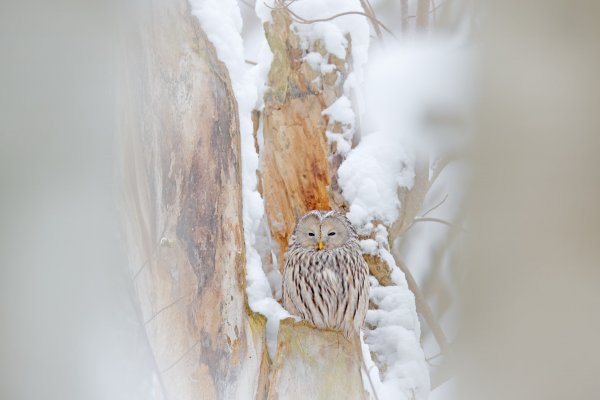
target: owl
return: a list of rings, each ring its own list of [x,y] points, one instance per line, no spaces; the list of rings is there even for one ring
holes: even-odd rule
[[[362,256],[357,234],[350,222],[344,215],[336,211],[310,211],[300,218],[289,241],[286,257],[283,280],[283,305],[291,314],[301,317],[319,328],[341,331],[349,338],[358,333],[363,323],[368,308],[369,294],[368,267]]]

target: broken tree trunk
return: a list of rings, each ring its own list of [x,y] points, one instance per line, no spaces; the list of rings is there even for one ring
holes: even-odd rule
[[[226,68],[217,58],[216,53],[185,0],[167,2],[153,1],[139,5],[133,12],[140,19],[131,25],[123,72],[124,88],[120,125],[122,186],[123,204],[131,270],[145,328],[155,361],[158,398],[177,399],[265,398],[269,366],[266,354],[264,319],[248,311],[245,290],[245,254],[242,225],[239,121],[236,103]]]
[[[347,56],[345,60],[328,53],[318,40],[311,44],[308,52],[319,53],[334,69],[322,74],[320,70],[314,69],[304,57],[307,52],[301,48],[299,38],[290,27],[292,21],[286,8],[278,8],[272,11],[273,23],[265,23],[265,31],[273,56],[268,81],[269,90],[265,93],[265,106],[263,114],[263,128],[264,146],[261,152],[261,172],[263,195],[272,238],[276,241],[280,269],[289,237],[298,218],[309,210],[320,209],[343,208],[344,204],[337,186],[337,169],[342,159],[334,143],[328,143],[326,131],[339,132],[344,128],[322,112],[341,97],[351,61],[351,41],[348,35]]]
[[[356,350],[357,341],[350,341],[335,331],[320,330],[304,321],[296,322],[291,318],[282,321],[280,325],[277,357],[274,362],[268,400],[284,399],[291,400],[318,399],[326,400],[331,399],[360,400],[368,398],[363,386],[360,368],[360,354]]]
[[[326,131],[339,135],[348,128],[330,118],[324,110],[343,96],[343,86],[352,64],[350,35],[347,37],[348,45],[345,60],[329,54],[318,40],[303,49],[299,38],[290,26],[292,20],[286,8],[277,8],[272,11],[272,23],[265,23],[265,31],[273,56],[268,79],[269,88],[265,95],[265,106],[263,114],[263,144],[260,169],[266,214],[271,235],[275,242],[278,267],[282,270],[289,237],[299,217],[311,209],[346,209],[337,184],[337,169],[343,159],[335,141],[329,142]],[[355,346],[339,332],[320,330],[289,319],[281,323],[278,338],[277,356],[274,362],[269,389],[269,399],[363,399],[368,398],[362,383],[360,354]],[[330,71],[312,67],[305,57],[307,53],[317,53],[324,63],[334,66]]]

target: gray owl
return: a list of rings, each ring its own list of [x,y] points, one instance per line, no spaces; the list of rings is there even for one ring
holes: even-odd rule
[[[286,255],[283,282],[283,305],[291,314],[301,317],[317,327],[342,331],[348,338],[358,333],[363,323],[368,307],[369,296],[368,267],[362,256],[357,234],[350,222],[343,214],[335,211],[311,211],[300,218],[290,239]]]

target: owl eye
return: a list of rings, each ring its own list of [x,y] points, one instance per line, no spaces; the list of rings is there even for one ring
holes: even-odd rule
[[[315,235],[313,232],[309,232],[308,235],[312,237],[316,236]]]
[[[332,236],[336,235],[336,232],[330,232],[329,231],[328,236]]]

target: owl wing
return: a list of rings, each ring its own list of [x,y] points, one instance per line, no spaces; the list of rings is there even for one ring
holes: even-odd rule
[[[293,262],[291,261],[291,257],[286,256],[286,261],[284,266],[283,287],[283,296],[282,294],[283,302],[283,307],[291,314],[297,316],[301,316],[298,309],[293,300],[295,296],[295,286],[293,276]]]
[[[354,321],[354,325],[358,333],[364,322],[368,308],[369,300],[369,290],[370,286],[368,276],[369,278],[369,270],[368,265],[362,256],[360,254],[357,259],[357,306],[356,315]]]

